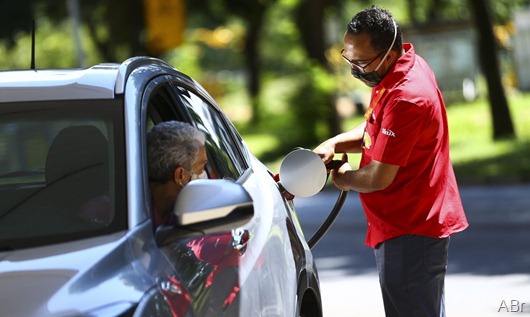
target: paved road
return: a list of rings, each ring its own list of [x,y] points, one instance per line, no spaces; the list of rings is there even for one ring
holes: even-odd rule
[[[530,185],[512,185],[514,186],[462,187],[461,191],[463,202],[471,228],[452,237],[449,253],[448,274],[446,278],[446,307],[448,317],[493,317],[519,315],[530,316]],[[357,193],[351,192],[348,196],[345,206],[335,223],[325,236],[313,249],[320,275],[325,316],[339,317],[362,316],[360,317],[384,316],[373,252],[370,248],[364,246],[364,237],[366,230],[365,220]],[[311,237],[326,217],[336,199],[338,192],[334,190],[325,190],[312,198],[295,198],[299,218],[307,238]]]

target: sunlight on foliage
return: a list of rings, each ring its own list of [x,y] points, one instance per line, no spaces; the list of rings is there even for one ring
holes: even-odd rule
[[[84,65],[79,65],[76,60],[76,48],[74,42],[73,30],[69,21],[65,21],[55,27],[48,19],[42,18],[36,21],[35,50],[36,68],[68,68],[93,65],[99,62],[98,54],[95,53],[94,47],[90,40],[86,37],[85,32],[81,31],[82,41],[82,45],[81,49],[86,60]],[[30,68],[31,62],[31,33],[20,33],[17,36],[16,45],[9,50],[6,44],[0,45],[0,53],[3,58],[0,59],[0,69],[25,69]]]

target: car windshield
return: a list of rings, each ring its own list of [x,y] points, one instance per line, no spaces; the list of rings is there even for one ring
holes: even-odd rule
[[[125,229],[127,220],[125,205],[125,182],[123,110],[120,102],[113,100],[87,100],[79,101],[55,101],[0,104],[0,251],[70,241]]]

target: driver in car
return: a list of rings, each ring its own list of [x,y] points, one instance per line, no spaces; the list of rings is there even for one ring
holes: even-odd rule
[[[207,178],[205,167],[207,160],[205,145],[205,135],[195,127],[185,122],[173,121],[166,121],[156,125],[147,133],[147,154],[149,181],[149,185],[151,193],[153,214],[153,225],[155,229],[160,225],[175,225],[175,217],[172,212],[175,202],[180,191],[188,182],[197,179]]]

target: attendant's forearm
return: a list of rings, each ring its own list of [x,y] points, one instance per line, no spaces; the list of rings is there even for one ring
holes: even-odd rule
[[[335,153],[360,153],[362,149],[362,142],[365,126],[365,121],[351,130],[338,135],[333,138],[335,143]]]

